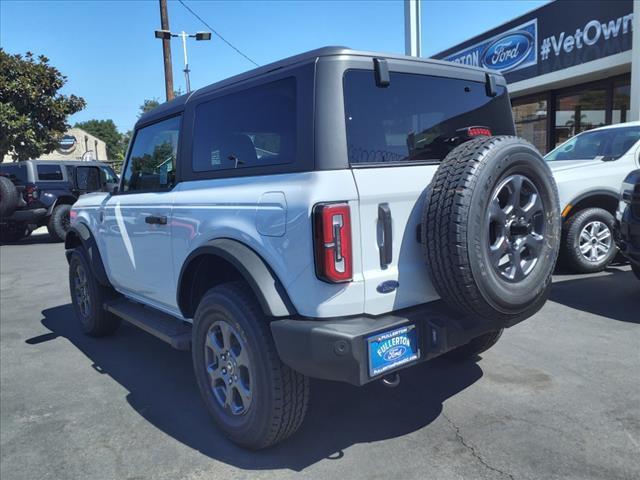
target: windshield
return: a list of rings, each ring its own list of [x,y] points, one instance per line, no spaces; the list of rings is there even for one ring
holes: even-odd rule
[[[582,133],[570,139],[555,149],[545,156],[545,160],[550,161],[577,160],[616,160],[626,153],[640,138],[640,127],[622,127],[586,132]]]
[[[482,127],[490,130],[493,135],[514,135],[514,127],[509,99],[505,87],[498,85],[496,97],[487,96],[484,83],[452,78],[392,72],[389,86],[381,89],[374,84],[372,71],[350,70],[344,74],[344,97],[349,161],[351,165],[389,163],[417,161],[441,161],[453,148],[468,139],[463,132],[467,132],[470,127]]]

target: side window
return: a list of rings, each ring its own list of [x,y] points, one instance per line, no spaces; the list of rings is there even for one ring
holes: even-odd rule
[[[105,177],[105,181],[108,183],[117,183],[118,181],[117,177],[115,173],[111,168],[103,166],[104,167],[100,167]]]
[[[198,172],[294,163],[296,152],[296,78],[290,77],[220,97],[200,105],[196,108],[193,147],[193,170]]]
[[[140,129],[136,133],[123,177],[123,191],[160,191],[169,189],[174,185],[175,177],[177,150],[180,125],[180,117],[173,117]]]
[[[42,181],[63,181],[63,176],[61,166],[57,164],[50,165],[42,164],[38,164],[37,167],[38,179]]]

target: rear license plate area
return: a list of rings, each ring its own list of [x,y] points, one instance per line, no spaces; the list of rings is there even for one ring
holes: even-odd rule
[[[420,357],[420,350],[418,344],[418,336],[415,324],[406,326],[378,333],[367,337],[367,342],[369,373],[369,377],[374,377],[382,374],[401,366],[417,361]]]

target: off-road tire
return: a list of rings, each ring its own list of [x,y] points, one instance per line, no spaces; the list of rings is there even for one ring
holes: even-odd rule
[[[10,216],[15,210],[18,207],[20,198],[19,193],[11,180],[3,176],[0,176],[0,218]]]
[[[84,251],[82,247],[74,249],[69,260],[69,286],[72,303],[76,316],[80,322],[83,332],[89,336],[100,337],[112,334],[117,330],[121,323],[121,319],[103,308],[105,302],[115,299],[119,295],[111,288],[100,284],[93,274]],[[86,287],[90,303],[87,309],[82,309],[76,284],[79,268],[83,269],[86,280]]]
[[[296,372],[282,363],[277,353],[268,322],[248,285],[240,282],[232,282],[211,288],[201,300],[195,313],[192,343],[192,356],[196,378],[205,404],[217,425],[227,437],[241,446],[252,449],[261,449],[280,442],[296,432],[302,423],[307,409],[309,390],[308,378]],[[211,325],[222,320],[232,326],[241,337],[247,348],[253,371],[251,404],[243,415],[234,416],[219,403],[214,395],[205,360],[205,342]]]
[[[55,206],[47,224],[47,230],[54,241],[60,242],[64,241],[70,226],[70,213],[72,206],[67,204],[64,204]]]
[[[444,356],[447,358],[454,360],[468,360],[486,351],[498,342],[503,332],[503,329],[493,331],[489,332],[473,339],[468,343],[458,347],[448,352]]]
[[[566,266],[573,272],[578,273],[594,273],[604,270],[616,257],[618,250],[613,239],[615,228],[615,220],[612,214],[606,210],[599,208],[587,208],[576,213],[569,218],[566,222],[563,229],[561,252],[561,259]],[[588,260],[581,254],[579,241],[581,233],[586,224],[594,221],[598,221],[606,224],[609,229],[610,235],[610,247],[607,255],[597,262],[592,262]]]
[[[560,242],[560,216],[557,188],[550,169],[537,150],[528,142],[515,136],[479,137],[453,149],[442,162],[432,181],[423,212],[421,234],[422,245],[433,284],[440,297],[451,307],[463,313],[490,321],[504,321],[513,323],[530,316],[539,310],[547,299]],[[542,203],[542,209],[537,221],[543,225],[544,232],[536,262],[528,274],[520,281],[506,281],[494,267],[489,256],[489,222],[487,215],[494,190],[514,175],[523,177],[536,188]]]

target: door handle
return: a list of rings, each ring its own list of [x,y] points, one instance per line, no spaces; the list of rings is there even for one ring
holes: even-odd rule
[[[145,217],[145,222],[148,224],[166,225],[167,223],[167,217],[165,216],[154,216],[153,215]]]
[[[392,223],[391,212],[388,203],[383,203],[378,205],[378,222],[379,226],[382,230],[381,238],[379,238],[378,244],[380,256],[380,265],[384,270],[392,261],[392,253],[393,249],[392,238]]]

